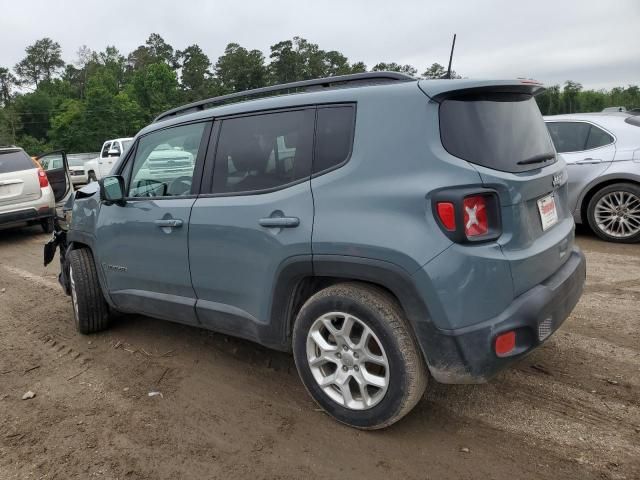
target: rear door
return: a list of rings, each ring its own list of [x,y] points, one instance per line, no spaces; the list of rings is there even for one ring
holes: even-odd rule
[[[54,193],[56,203],[59,207],[68,199],[72,192],[72,183],[70,175],[66,153],[62,150],[46,153],[36,158],[46,173],[49,183]]]
[[[560,153],[567,164],[568,172],[569,207],[573,213],[578,207],[577,202],[582,190],[605,171],[611,164],[615,156],[616,151],[614,137],[603,129],[591,123],[584,121],[547,121],[547,126],[556,149]]]
[[[0,207],[14,205],[39,199],[41,196],[41,189],[38,177],[38,167],[30,157],[21,149],[2,149],[0,152]]]
[[[154,317],[196,325],[195,296],[191,281],[188,253],[189,219],[200,183],[202,165],[211,126],[210,121],[175,126],[151,132],[140,137],[120,169],[127,186],[125,205],[103,203],[100,207],[96,235],[96,254],[107,281],[111,297],[121,310],[140,312]],[[150,177],[149,160],[165,152],[178,152],[196,159],[190,172],[183,171],[178,174],[171,170],[157,171]]]
[[[283,332],[275,332],[271,322],[282,318],[271,318],[275,290],[280,274],[294,262],[297,273],[311,273],[311,237],[313,221],[313,202],[310,185],[315,108],[303,108],[293,110],[240,116],[217,121],[212,138],[218,138],[217,144],[210,146],[211,160],[215,159],[212,183],[210,173],[205,173],[203,193],[194,205],[190,223],[189,251],[192,281],[198,300],[196,305],[199,320],[211,328],[268,343]]]
[[[440,104],[440,126],[443,145],[448,152],[473,164],[479,173],[485,186],[498,192],[501,204],[502,234],[498,241],[511,269],[515,294],[519,295],[552,275],[569,257],[573,243],[574,224],[568,204],[565,163],[557,159],[552,142],[534,98],[531,94],[494,91],[488,88],[475,93],[452,93]]]

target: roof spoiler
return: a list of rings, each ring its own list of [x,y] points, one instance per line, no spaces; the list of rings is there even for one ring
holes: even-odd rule
[[[446,80],[442,81],[424,80],[419,82],[420,89],[432,100],[439,102],[445,98],[453,96],[465,95],[469,95],[492,92],[493,93],[519,93],[533,95],[538,95],[546,89],[542,83],[534,80],[524,79],[518,79],[515,80],[481,81],[465,80]]]
[[[314,88],[321,89],[333,86],[355,84],[360,85],[384,83],[400,81],[402,82],[415,81],[416,79],[408,75],[396,72],[369,72],[299,81],[265,87],[228,94],[195,102],[169,110],[159,115],[154,119],[154,123],[172,117],[203,110],[226,103],[232,103],[253,97],[280,92],[286,92]]]

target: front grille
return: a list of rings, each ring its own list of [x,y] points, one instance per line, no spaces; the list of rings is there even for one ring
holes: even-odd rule
[[[539,323],[538,328],[538,336],[540,341],[544,340],[551,334],[552,330],[552,318],[548,318]]]

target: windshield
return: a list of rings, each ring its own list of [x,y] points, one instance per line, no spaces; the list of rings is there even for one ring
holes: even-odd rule
[[[442,143],[446,150],[451,154],[475,164],[502,171],[513,172],[527,171],[551,164],[555,162],[555,151],[544,122],[534,98],[527,94],[499,93],[486,93],[454,97],[444,100],[440,107],[440,123]]]

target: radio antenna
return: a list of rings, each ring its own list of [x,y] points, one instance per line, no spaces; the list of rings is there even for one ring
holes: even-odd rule
[[[456,40],[456,34],[454,34],[453,39],[450,55],[449,64],[448,63],[447,77],[445,78],[451,79],[451,75],[452,59],[454,51]]]

